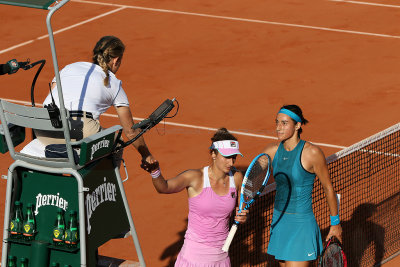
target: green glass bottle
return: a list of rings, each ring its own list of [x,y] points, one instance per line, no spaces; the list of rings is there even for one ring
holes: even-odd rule
[[[14,256],[8,256],[8,260],[7,267],[17,267],[16,261],[16,257]]]
[[[65,242],[67,246],[71,248],[75,248],[77,245],[79,239],[78,228],[77,216],[77,212],[73,210],[71,210],[69,214],[69,220],[67,229],[65,232]]]
[[[20,259],[21,264],[20,267],[28,267],[28,259],[23,257],[23,258]]]
[[[59,263],[53,262],[51,265],[51,267],[59,267]]]
[[[56,218],[53,230],[53,242],[55,245],[62,246],[64,241],[65,229],[64,210],[60,208],[59,208],[57,212]]]
[[[24,221],[23,228],[23,233],[24,239],[28,240],[32,240],[34,239],[34,235],[36,232],[36,222],[35,217],[33,211],[33,205],[32,203],[28,203],[26,213],[26,217]]]
[[[22,206],[20,202],[19,201],[15,201],[14,206],[14,213],[11,221],[10,222],[10,233],[12,238],[20,238],[22,235],[22,227],[24,219],[22,211]]]

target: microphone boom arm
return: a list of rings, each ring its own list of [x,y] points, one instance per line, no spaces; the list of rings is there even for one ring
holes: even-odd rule
[[[116,140],[121,144],[121,145],[115,148],[117,149],[114,150],[118,151],[131,144],[137,140],[139,138],[146,132],[152,128],[164,119],[175,106],[174,103],[176,100],[174,97],[172,100],[168,99],[163,102],[149,117],[136,124],[132,125],[132,129],[141,129],[142,131],[133,138],[130,140],[126,142]]]

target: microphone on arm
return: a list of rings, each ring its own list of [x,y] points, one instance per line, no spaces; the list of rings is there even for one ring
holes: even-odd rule
[[[15,73],[21,68],[25,70],[27,70],[34,66],[31,64],[29,59],[27,61],[23,62],[19,62],[15,59],[11,59],[13,60],[9,60],[6,64],[0,64],[0,75],[9,74],[9,75]]]

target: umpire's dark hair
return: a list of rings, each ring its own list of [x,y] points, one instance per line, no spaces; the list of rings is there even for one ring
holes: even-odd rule
[[[223,128],[219,128],[211,138],[211,146],[213,142],[220,141],[229,140],[233,140],[237,141],[237,138],[226,129],[227,128],[221,127]],[[218,150],[216,149],[210,149],[210,154],[213,152],[218,153]]]
[[[285,105],[280,108],[281,109],[285,109],[289,110],[293,112],[300,117],[301,121],[301,125],[305,125],[309,122],[308,120],[304,118],[303,113],[300,107],[296,105],[292,104],[293,105]],[[298,131],[298,135],[300,138],[300,135],[302,132],[303,131],[301,127],[300,128]],[[293,119],[292,119],[296,125],[297,122]]]
[[[114,36],[103,36],[96,44],[93,50],[92,62],[98,65],[102,68],[106,75],[104,81],[104,85],[108,87],[109,81],[109,71],[110,69],[108,65],[111,60],[112,59],[117,57],[122,58],[123,54],[125,50],[125,46],[120,39]]]

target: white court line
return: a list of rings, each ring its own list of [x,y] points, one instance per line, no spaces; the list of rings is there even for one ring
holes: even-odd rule
[[[400,157],[400,154],[392,153],[390,153],[378,151],[370,150],[362,149],[359,151],[366,152],[372,154],[384,155],[387,156]]]
[[[53,33],[54,35],[79,26],[95,20],[103,17],[120,11],[124,9],[125,9],[125,7],[121,7],[116,9],[102,14],[86,20],[75,24],[61,29]],[[47,34],[37,38],[40,39],[38,40],[46,38],[50,35]]]
[[[52,33],[55,35],[62,32],[66,31],[84,24],[95,20],[122,10],[126,8],[124,7],[120,7],[116,9],[102,14],[86,20],[72,25],[61,29],[54,32]],[[14,46],[7,48],[3,50],[0,50],[0,54],[2,54],[17,48],[23,46],[30,44],[37,40],[41,40],[47,38],[48,38],[48,34],[47,34],[34,39],[30,40]]]
[[[391,35],[374,33],[357,31],[346,30],[323,27],[295,24],[277,22],[269,21],[258,20],[215,15],[197,13],[160,9],[150,8],[135,6],[105,3],[90,1],[72,0],[72,2],[86,3],[91,4],[95,4],[107,6],[119,7],[118,9],[107,12],[100,15],[84,21],[59,30],[54,33],[55,34],[71,29],[94,20],[108,15],[119,11],[126,8],[167,13],[171,13],[204,17],[246,22],[267,24],[283,26],[293,27],[326,31],[344,33],[361,35],[388,38],[400,39],[400,36]],[[10,51],[14,49],[31,43],[37,40],[43,39],[49,36],[46,34],[35,39],[27,41],[5,49],[4,50],[0,50],[0,54]]]
[[[368,2],[355,1],[341,0],[329,0],[327,1],[337,2],[341,2],[354,4],[367,5],[383,7],[398,8],[400,8],[400,6],[398,5],[392,5],[376,3]]]
[[[257,23],[284,26],[301,28],[318,30],[334,32],[354,34],[369,36],[400,39],[400,36],[391,35],[375,33],[356,31],[346,30],[324,27],[313,26],[297,24],[285,23],[279,22],[250,19],[225,16],[223,16],[206,14],[180,11],[163,9],[150,8],[135,6],[128,5],[114,4],[91,1],[75,0],[71,0],[72,2],[76,2],[92,4],[123,7],[134,9],[167,13],[179,14],[212,18],[216,18],[221,19],[237,21]]]
[[[168,125],[186,128],[191,128],[200,130],[211,131],[215,132],[218,128],[206,127],[202,126],[170,122],[164,121],[165,124]],[[229,130],[231,133],[239,135],[260,138],[277,140],[277,138],[273,136],[263,135],[251,133],[240,131]],[[341,146],[323,143],[319,143],[311,142],[312,143],[319,146],[320,146],[343,149],[347,147]],[[31,102],[11,99],[1,98],[2,99],[6,101],[12,102],[25,105],[31,105]],[[113,114],[103,113],[102,116],[110,117],[114,118],[118,118],[117,114]],[[134,120],[139,121],[143,120],[145,118],[133,117]],[[44,106],[41,104],[37,104],[37,106]]]
[[[13,50],[19,47],[24,46],[26,45],[34,42],[34,40],[31,40],[24,42],[13,46],[6,49],[0,51],[0,54],[5,53],[9,51]]]

